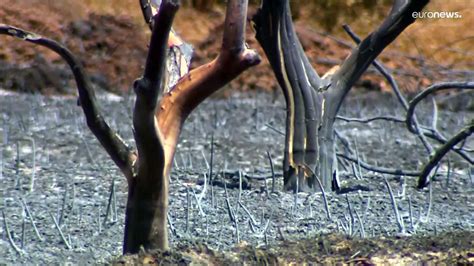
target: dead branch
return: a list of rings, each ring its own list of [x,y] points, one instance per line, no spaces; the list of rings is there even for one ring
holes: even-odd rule
[[[449,140],[436,129],[430,128],[428,129],[424,129],[423,134],[432,139],[443,145]],[[472,149],[468,149],[463,147],[453,147],[453,151],[457,153],[460,156],[471,164],[474,164],[474,158],[470,158],[472,157],[466,152],[472,152]]]
[[[474,89],[474,82],[446,82],[435,84],[431,86],[417,95],[408,103],[402,94],[394,78],[378,60],[374,60],[373,64],[378,71],[385,77],[393,89],[398,99],[407,112],[405,122],[409,131],[417,135],[430,153],[430,154],[434,152],[432,146],[426,140],[425,136],[438,141],[444,145],[436,151],[435,155],[441,156],[438,160],[451,149],[470,163],[474,163],[474,160],[467,154],[463,148],[456,148],[455,145],[465,139],[469,136],[465,128],[449,141],[434,127],[430,128],[425,128],[419,125],[415,112],[416,105],[422,100],[432,93],[440,90],[453,89]],[[419,177],[419,187],[426,185],[426,179],[433,167],[437,166],[437,162],[433,165],[434,156],[424,167]],[[352,31],[348,25],[343,25],[344,29],[357,44],[361,41],[356,34]],[[454,140],[456,144],[450,146]],[[464,139],[460,137],[464,135]]]
[[[443,82],[432,85],[418,94],[410,101],[406,116],[406,123],[407,127],[410,132],[416,132],[417,128],[414,124],[415,109],[418,103],[424,99],[429,95],[437,91],[451,89],[466,89],[464,90],[474,89],[474,82]],[[444,145],[451,141],[445,137],[435,128],[431,128],[421,133],[430,138],[435,140]],[[458,148],[454,146],[451,149],[471,164],[474,164],[474,159],[467,153],[465,148],[462,147]]]
[[[365,162],[342,153],[337,153],[337,156],[355,163],[360,164],[361,167],[367,170],[379,173],[385,174],[396,175],[401,176],[399,175],[412,176],[419,176],[421,172],[417,171],[414,171],[398,169],[389,168],[381,167],[370,165],[369,164]]]
[[[437,150],[430,160],[424,167],[420,175],[418,181],[418,188],[422,188],[426,186],[429,182],[428,181],[428,177],[432,170],[432,169],[436,167],[443,157],[459,143],[467,138],[474,133],[474,121],[472,121],[470,125],[463,129]]]
[[[139,0],[140,6],[145,23],[151,28],[149,29],[153,29],[154,20],[153,19],[153,12],[150,0]]]
[[[414,126],[414,118],[415,109],[418,103],[424,99],[430,94],[441,90],[454,89],[474,89],[474,82],[445,82],[434,84],[429,87],[418,94],[410,101],[409,106],[406,117],[406,125],[410,132],[416,133],[416,129]]]
[[[393,75],[389,72],[385,66],[377,60],[373,60],[372,64],[388,82],[392,88],[399,101],[405,110],[408,111],[409,105],[407,101],[403,95]],[[417,130],[413,133],[418,136],[420,140],[430,155],[433,151],[433,146],[427,141],[425,135],[420,133],[420,126],[418,120],[415,115],[413,118],[413,125]],[[361,40],[351,29],[348,25],[343,25],[343,28],[353,40],[356,44],[360,44]]]
[[[77,85],[79,96],[79,101],[84,113],[88,126],[115,163],[120,169],[130,183],[133,176],[133,165],[137,155],[132,153],[120,136],[110,128],[100,113],[93,89],[88,76],[79,60],[63,45],[55,41],[25,30],[4,24],[0,24],[0,34],[4,34],[45,47],[57,53],[67,62],[73,73]]]
[[[393,122],[398,123],[405,123],[405,119],[393,116],[379,116],[367,118],[354,118],[341,116],[337,116],[336,119],[346,122],[366,123],[370,123],[371,122],[380,120],[385,121]]]
[[[388,45],[411,24],[416,20],[412,15],[415,12],[420,12],[429,0],[406,1],[402,0],[395,0],[390,12],[379,28],[370,34],[356,47],[334,75],[333,80],[338,81],[337,85],[334,87],[335,92],[333,97],[338,98],[334,103],[334,107],[329,108],[338,109],[344,98],[353,85],[360,77],[363,73],[375,59],[383,50]]]

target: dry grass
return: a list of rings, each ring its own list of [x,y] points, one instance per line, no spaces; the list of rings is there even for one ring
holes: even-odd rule
[[[424,11],[432,11],[459,12],[463,17],[459,19],[419,19],[405,31],[401,35],[389,48],[404,52],[414,56],[420,56],[433,63],[460,69],[473,69],[474,65],[474,32],[473,28],[474,22],[474,1],[468,0],[455,0],[451,1],[437,0],[432,0]],[[382,18],[372,15],[368,12],[364,12],[357,18],[348,20],[352,28],[361,36],[365,36],[373,30],[381,22]],[[342,29],[337,29],[332,32],[340,37],[348,38]],[[312,20],[311,24],[317,27],[319,26],[317,20]],[[375,12],[389,12],[382,7]],[[307,17],[315,18],[314,13]]]

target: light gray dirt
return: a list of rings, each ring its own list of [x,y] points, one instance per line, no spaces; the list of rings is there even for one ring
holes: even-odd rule
[[[284,137],[266,125],[270,124],[277,130],[284,130],[284,104],[281,98],[272,103],[271,95],[255,94],[250,98],[239,95],[223,100],[208,100],[191,116],[184,128],[171,178],[170,215],[173,230],[169,232],[172,246],[187,243],[205,242],[212,248],[226,250],[232,247],[240,240],[255,246],[276,245],[284,239],[298,239],[329,232],[339,232],[360,237],[364,231],[366,237],[400,234],[388,192],[381,175],[363,170],[361,180],[355,179],[350,168],[341,172],[342,185],[349,188],[360,185],[368,189],[344,194],[327,193],[332,220],[327,219],[321,193],[282,193],[281,164]],[[28,95],[0,96],[0,210],[4,212],[7,221],[0,217],[0,264],[46,264],[71,262],[77,264],[108,262],[121,252],[126,196],[126,181],[87,128],[81,110],[74,99],[57,99]],[[447,231],[474,230],[474,182],[470,166],[456,156],[451,156],[450,179],[448,181],[446,162],[440,168],[440,174],[432,184],[431,205],[429,189],[415,190],[416,178],[385,176],[392,187],[405,228],[405,234],[435,234]],[[407,131],[403,125],[383,121],[366,124],[349,123],[337,121],[337,130],[350,140],[354,148],[356,142],[362,158],[380,166],[408,169],[419,168],[427,159],[427,154],[416,138]],[[260,180],[243,178],[250,187],[240,192],[238,188],[228,188],[228,200],[236,218],[237,224],[230,221],[224,188],[217,186],[202,186],[209,161],[212,134],[215,142],[213,173],[226,172],[229,187],[238,184],[238,173],[231,177],[228,173],[240,170],[248,176],[271,176],[266,151],[271,152],[276,168],[276,193],[266,193],[271,189],[272,179]],[[401,114],[400,106],[390,96],[370,93],[364,96],[352,94],[347,100],[341,114],[345,116],[364,117]],[[114,101],[99,99],[107,120],[129,144],[133,145],[130,113],[133,100],[125,99]],[[440,110],[439,126],[448,136],[472,120],[473,112]],[[106,217],[106,213],[112,180],[115,182],[117,212]],[[39,241],[19,199],[25,199],[43,241]],[[430,123],[430,104],[425,104],[420,113],[423,123]],[[52,216],[61,221],[60,228],[72,249],[67,248],[53,222]],[[15,244],[22,250],[18,254],[9,242],[5,226],[5,221]],[[472,137],[468,141],[469,147],[474,147]],[[29,191],[34,172],[33,190]],[[354,218],[349,214],[349,200]],[[223,180],[220,173],[215,181]]]

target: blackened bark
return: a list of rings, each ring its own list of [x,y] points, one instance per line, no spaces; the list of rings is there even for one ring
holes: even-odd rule
[[[337,179],[337,166],[334,127],[335,118],[347,93],[362,74],[383,49],[390,43],[409,25],[415,20],[411,13],[419,11],[427,4],[429,0],[409,1],[396,0],[388,17],[383,21],[382,25],[358,45],[335,73],[328,73],[321,78],[312,68],[295,33],[288,0],[263,0],[262,6],[253,19],[256,37],[266,54],[285,97],[287,108],[285,147],[283,167],[285,188],[295,190],[317,190],[317,181],[311,173],[316,173],[320,178],[325,189],[337,189],[339,185]],[[304,175],[299,174],[300,169],[306,169]]]
[[[174,16],[179,7],[177,1],[163,1],[158,14],[153,18],[154,24],[160,27],[153,27],[152,34],[143,77],[135,82],[134,87],[137,96],[133,116],[134,133],[139,157],[137,164],[137,175],[129,185],[129,189],[125,222],[123,253],[137,253],[141,247],[148,249],[168,249],[168,243],[166,219],[168,208],[168,180],[165,170],[165,149],[160,130],[157,126],[155,115],[162,86],[168,47],[168,38]]]

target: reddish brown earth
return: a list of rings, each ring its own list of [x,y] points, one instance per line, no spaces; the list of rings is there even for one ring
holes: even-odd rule
[[[0,7],[0,23],[9,24],[38,33],[64,43],[80,58],[96,83],[102,88],[119,93],[127,91],[134,80],[140,75],[146,54],[149,31],[145,25],[137,20],[136,11],[109,13],[85,8],[85,4],[75,1],[69,1],[65,4],[55,3],[39,4],[33,0],[24,0],[20,1],[6,0],[7,4]],[[34,92],[39,91],[43,93],[70,93],[76,90],[61,59],[50,51],[0,35],[0,86],[6,89]],[[175,24],[176,31],[195,47],[195,55],[192,66],[198,66],[213,59],[219,51],[221,35],[223,29],[224,11],[220,8],[204,13],[184,7],[178,14]],[[381,60],[390,68],[396,70],[398,80],[403,90],[410,91],[417,90],[436,81],[453,78],[452,73],[442,73],[445,69],[437,63],[424,59],[422,55],[407,55],[394,49],[390,49],[381,56]],[[296,30],[307,53],[319,73],[324,73],[332,67],[340,63],[351,50],[340,40],[313,29],[303,13],[302,18],[296,21]],[[262,64],[245,73],[230,84],[231,89],[243,91],[259,89],[264,90],[274,90],[277,86],[268,62],[264,60]],[[371,70],[359,80],[359,85],[370,89],[389,90],[388,84]],[[254,33],[249,25],[246,38],[250,46],[258,50],[262,57],[266,57],[254,37]],[[250,8],[249,13],[254,13],[256,8]],[[345,43],[353,44],[346,38]],[[230,91],[225,89],[224,95]]]
[[[86,14],[85,18],[69,19],[67,13],[57,12],[49,7],[40,5],[31,6],[24,2],[8,1],[11,3],[0,8],[0,23],[9,24],[25,29],[33,31],[63,43],[79,57],[91,75],[97,79],[105,79],[110,90],[116,92],[125,91],[139,74],[146,55],[146,37],[144,31],[128,17],[122,16],[100,15],[93,13]],[[43,69],[44,62],[39,57],[44,57],[49,64],[53,66],[64,63],[57,55],[45,49],[4,36],[1,37],[2,44],[0,50],[0,63],[7,64],[20,71],[25,68],[32,68]],[[48,83],[37,89],[46,93],[60,90],[54,83],[60,84],[62,80],[54,80],[53,85]],[[29,90],[34,90],[34,88],[14,88],[10,89]],[[41,77],[36,80],[35,84],[41,84]]]

